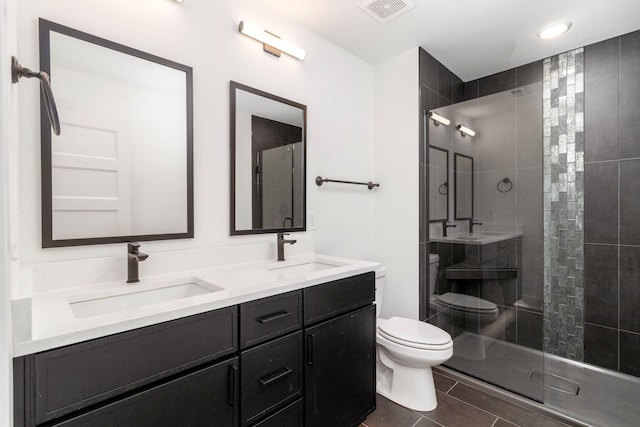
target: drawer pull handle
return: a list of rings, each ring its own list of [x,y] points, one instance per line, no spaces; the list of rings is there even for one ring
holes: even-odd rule
[[[236,385],[236,380],[238,369],[238,367],[234,365],[230,365],[228,369],[228,403],[233,407],[235,407]]]
[[[280,319],[284,318],[291,315],[291,313],[286,311],[279,311],[279,312],[263,316],[256,319],[259,323],[263,324]]]
[[[290,368],[283,367],[263,377],[258,379],[261,384],[266,386],[284,377],[293,372]]]

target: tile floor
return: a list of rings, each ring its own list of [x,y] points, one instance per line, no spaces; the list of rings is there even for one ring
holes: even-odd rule
[[[497,398],[440,374],[434,372],[434,378],[437,392],[438,406],[435,410],[428,412],[417,412],[398,405],[378,395],[377,400],[377,409],[359,427],[512,427],[516,426],[527,427],[561,427],[566,425]]]

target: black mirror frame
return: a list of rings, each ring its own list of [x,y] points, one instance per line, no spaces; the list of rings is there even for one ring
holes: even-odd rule
[[[234,81],[230,81],[230,236],[241,235],[262,234],[288,232],[301,232],[306,231],[306,217],[307,211],[306,201],[307,187],[306,183],[307,179],[307,150],[308,146],[307,141],[307,106]],[[236,91],[238,89],[301,109],[303,113],[303,129],[302,133],[304,142],[303,175],[302,195],[303,201],[302,227],[262,229],[236,230],[236,225],[235,221],[236,213],[235,176],[236,168],[235,164],[236,156]]]
[[[454,199],[454,220],[468,220],[473,219],[474,205],[474,181],[473,177],[474,171],[474,161],[473,157],[457,153],[454,153],[454,186],[455,190]],[[458,168],[458,157],[468,158],[471,162],[471,216],[467,217],[458,217],[457,214],[458,211],[457,206],[458,182],[458,178],[457,174]]]
[[[427,148],[445,152],[446,156],[446,182],[445,182],[447,190],[446,214],[446,218],[440,219],[429,219],[429,223],[439,223],[443,221],[449,221],[450,209],[449,210],[450,196],[450,187],[449,183],[450,179],[449,174],[450,174],[449,159],[449,150],[447,149],[441,148],[434,145],[429,145]]]
[[[188,66],[104,39],[40,18],[39,23],[40,65],[41,69],[51,75],[50,51],[50,31],[56,32],[123,53],[185,72],[186,78],[186,118],[187,125],[186,144],[187,156],[187,231],[182,233],[153,234],[86,238],[62,239],[53,240],[52,185],[52,170],[51,166],[52,156],[51,146],[52,142],[52,136],[46,109],[45,101],[41,98],[40,116],[41,138],[41,172],[42,248],[120,243],[134,241],[145,241],[179,239],[194,238],[194,189],[193,162],[193,68]]]

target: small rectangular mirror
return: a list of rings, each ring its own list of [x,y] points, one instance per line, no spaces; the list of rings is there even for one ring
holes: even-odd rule
[[[458,153],[454,153],[454,170],[455,190],[454,205],[455,220],[465,220],[473,218],[473,191],[474,187],[473,182],[473,158],[469,156],[463,155]]]
[[[306,227],[306,106],[232,81],[230,87],[231,135],[231,190],[230,235],[303,231]]]
[[[429,185],[430,195],[429,200],[430,222],[435,222],[448,221],[449,217],[449,150],[430,145],[429,148]]]
[[[46,121],[46,111],[41,107],[42,203],[42,246],[49,247],[186,238],[194,237],[193,216],[193,153],[192,71],[189,67],[51,22],[40,19],[40,60],[42,69],[50,74],[56,95],[61,123],[61,136],[53,135]]]

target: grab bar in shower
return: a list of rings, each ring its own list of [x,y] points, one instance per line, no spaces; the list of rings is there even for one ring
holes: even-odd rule
[[[324,183],[327,182],[358,185],[363,185],[367,186],[369,190],[371,190],[376,187],[380,187],[380,183],[366,182],[360,182],[341,180],[337,180],[325,178],[320,177],[322,176],[317,176],[315,181],[318,186],[320,186]]]

